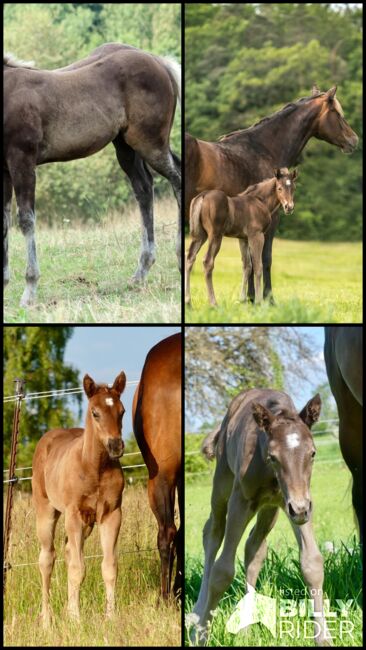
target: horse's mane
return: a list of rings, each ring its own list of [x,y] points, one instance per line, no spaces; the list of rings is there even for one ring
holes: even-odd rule
[[[298,99],[296,102],[291,102],[287,104],[279,110],[271,115],[261,119],[250,127],[244,129],[240,129],[221,136],[219,137],[218,142],[222,142],[231,137],[237,135],[241,134],[244,132],[259,126],[277,117],[282,117],[285,115],[287,115],[297,109],[299,105],[307,102],[315,98],[312,96]],[[315,96],[317,97],[326,94],[323,92]]]
[[[9,67],[33,69],[35,65],[33,61],[25,61],[18,59],[13,55],[10,53],[4,53],[4,61],[3,65],[5,65]]]
[[[264,181],[260,181],[260,182],[249,186],[245,191],[240,194],[244,195],[245,193],[245,195],[256,192],[258,190],[258,186],[273,180],[274,178],[274,176],[271,177],[266,179],[262,180]]]

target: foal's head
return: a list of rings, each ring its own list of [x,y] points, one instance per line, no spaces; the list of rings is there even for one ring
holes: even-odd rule
[[[252,407],[254,418],[258,425],[266,434],[266,442],[262,449],[263,458],[271,467],[278,481],[284,499],[286,511],[293,522],[298,525],[306,523],[309,519],[312,508],[310,496],[310,481],[315,450],[313,439],[310,429],[319,418],[321,406],[321,400],[318,393],[306,405],[299,414],[283,410],[276,415],[259,403],[253,403]]]
[[[294,201],[295,181],[298,175],[297,168],[292,173],[286,168],[279,168],[275,170],[276,183],[275,188],[277,197],[286,215],[292,212],[294,208]]]
[[[111,459],[115,459],[123,455],[124,445],[122,438],[122,420],[125,410],[119,398],[125,387],[126,381],[125,373],[121,372],[116,378],[111,388],[104,384],[98,385],[94,381],[88,374],[84,376],[83,384],[85,392],[89,400],[87,418],[91,424],[94,434],[106,449]]]

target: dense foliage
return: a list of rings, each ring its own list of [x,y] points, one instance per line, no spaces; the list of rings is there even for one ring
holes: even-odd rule
[[[4,49],[25,60],[34,60],[39,68],[52,69],[67,65],[88,55],[93,49],[106,42],[121,42],[133,45],[162,56],[170,56],[180,62],[181,30],[180,24],[181,10],[180,4],[136,3],[109,4],[99,3],[6,3],[5,11]],[[63,164],[49,164],[37,168],[37,185],[36,202],[38,219],[51,225],[73,217],[96,221],[110,208],[119,209],[123,215],[127,202],[134,201],[133,193],[129,182],[117,163],[113,145],[109,145],[99,153],[88,158]],[[180,110],[178,106],[171,137],[171,147],[179,156],[181,141]],[[156,195],[172,195],[171,185],[159,175],[155,175]]]
[[[186,69],[185,74],[185,127],[193,136],[214,141],[222,134],[247,127],[278,110],[287,103],[311,94],[312,84],[316,83],[322,91],[338,85],[337,96],[341,102],[346,119],[361,139],[362,133],[362,62],[362,10],[359,5],[318,3],[221,3],[217,4],[187,4],[185,10]],[[346,158],[340,151],[326,143],[312,139],[304,150],[297,191],[295,213],[291,218],[282,216],[279,234],[288,238],[355,241],[361,238],[362,209],[361,204],[361,141],[357,152]]]
[[[3,364],[4,378],[4,396],[14,395],[14,378],[25,379],[25,393],[52,391],[77,387],[81,385],[78,370],[64,362],[64,354],[67,343],[72,334],[73,328],[69,327],[35,326],[15,326],[3,328],[4,358]],[[54,396],[22,401],[17,462],[17,467],[30,466],[34,449],[41,436],[48,430],[62,426],[69,427],[75,425],[75,407],[81,416],[81,393],[67,396]],[[3,448],[5,469],[9,466],[10,449],[14,407],[14,402],[5,402],[3,410]]]

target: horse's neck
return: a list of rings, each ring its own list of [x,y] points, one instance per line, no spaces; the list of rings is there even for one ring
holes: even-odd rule
[[[311,105],[305,104],[299,106],[293,111],[283,115],[279,114],[261,124],[254,127],[256,140],[266,150],[270,153],[274,166],[285,167],[291,167],[296,163],[299,155],[314,132],[314,123],[320,109],[319,105]]]
[[[275,189],[276,185],[275,179],[274,178],[269,181],[264,182],[259,184],[260,186],[260,190],[256,198],[260,199],[266,206],[271,214],[275,209],[279,203]]]
[[[83,436],[82,451],[82,463],[86,465],[89,471],[95,470],[98,473],[108,458],[108,454],[102,444],[98,439],[94,432],[92,419],[90,414],[88,412],[86,419],[85,427]]]

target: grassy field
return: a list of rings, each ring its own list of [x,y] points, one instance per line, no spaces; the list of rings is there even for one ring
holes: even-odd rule
[[[56,541],[57,559],[51,581],[51,603],[54,614],[54,622],[49,632],[44,632],[38,620],[41,608],[41,581],[38,565],[39,546],[35,533],[35,517],[29,496],[16,495],[13,517],[10,564],[37,563],[28,567],[13,567],[8,574],[4,613],[4,645],[22,647],[33,646],[84,646],[88,647],[119,646],[179,646],[181,642],[181,611],[172,603],[166,605],[157,601],[160,583],[160,559],[156,549],[157,527],[156,521],[149,507],[145,487],[128,486],[124,492],[122,510],[122,525],[118,543],[119,564],[116,593],[117,612],[112,621],[104,621],[105,601],[105,590],[101,572],[101,558],[86,559],[86,577],[81,589],[81,624],[71,624],[66,614],[67,598],[67,578],[64,557],[64,525],[62,516],[57,526]],[[98,531],[94,530],[85,544],[85,556],[101,554]]]
[[[104,322],[113,323],[177,322],[181,320],[181,282],[175,251],[177,227],[176,220],[177,208],[174,200],[161,200],[155,204],[156,261],[143,285],[129,286],[129,281],[137,267],[141,243],[139,208],[130,209],[128,215],[116,213],[106,215],[98,225],[76,225],[71,222],[52,228],[37,226],[36,239],[41,275],[39,284],[37,305],[29,309],[19,308],[19,302],[24,288],[25,260],[25,247],[24,238],[18,228],[11,228],[9,246],[11,279],[5,292],[4,307],[4,319],[6,323],[22,322],[43,323],[65,322],[92,323]]]
[[[330,601],[330,610],[340,612],[336,599],[353,600],[349,619],[354,625],[352,638],[345,636],[342,640],[338,626],[334,641],[335,646],[362,646],[362,616],[360,606],[362,584],[360,551],[355,539],[355,530],[351,499],[351,489],[350,474],[341,458],[338,442],[326,437],[317,443],[317,453],[312,480],[312,496],[314,504],[314,527],[316,539],[325,560],[325,592]],[[198,595],[202,574],[203,561],[202,530],[210,511],[210,498],[214,464],[209,463],[206,476],[201,470],[198,478],[191,476],[185,488],[185,573],[186,593],[185,604],[186,612],[191,612]],[[286,516],[281,511],[278,521],[268,537],[269,553],[259,576],[257,587],[258,593],[280,599],[282,589],[289,589],[292,595],[295,589],[305,590],[298,560],[298,552],[296,542]],[[226,631],[225,625],[235,606],[244,594],[244,574],[243,570],[244,544],[253,525],[249,525],[237,550],[237,570],[234,582],[221,601],[213,621],[209,646],[234,646],[238,645],[259,646],[293,646],[314,645],[311,641],[303,638],[287,639],[273,638],[270,632],[260,624],[251,626],[246,632],[235,636]],[[334,546],[333,552],[325,549],[325,542],[332,542]]]
[[[346,323],[362,322],[362,243],[332,243],[287,241],[275,238],[273,248],[272,283],[276,306],[266,304],[255,306],[241,303],[239,299],[242,273],[238,241],[225,238],[216,260],[213,278],[218,307],[209,307],[202,265],[202,261],[207,245],[202,248],[197,258],[191,277],[192,307],[186,308],[185,312],[186,322],[191,323],[209,322],[216,323],[224,322],[267,323],[312,323],[323,322]],[[189,240],[185,243],[187,249]]]

